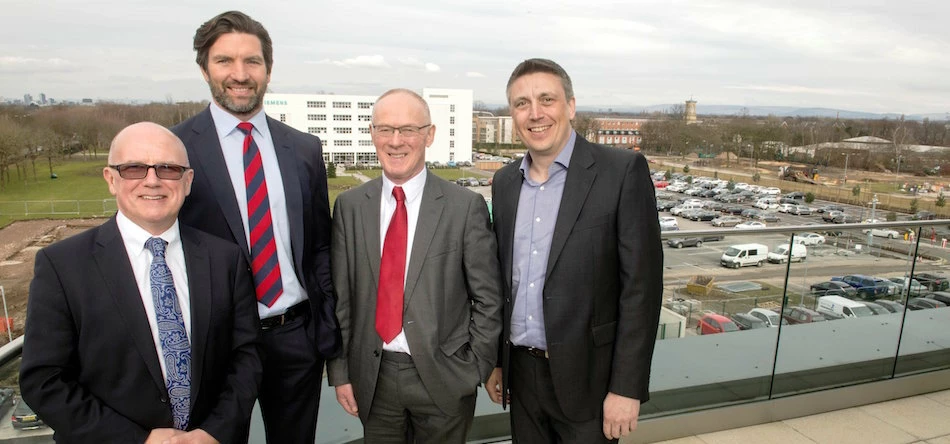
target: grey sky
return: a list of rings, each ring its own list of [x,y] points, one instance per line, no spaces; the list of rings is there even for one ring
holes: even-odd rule
[[[236,1],[0,0],[0,97],[21,98],[24,93],[60,98],[203,100],[209,97],[190,48],[195,29],[204,21],[227,9],[240,9],[266,25],[275,43],[275,64],[270,91],[288,93],[378,94],[391,87],[437,87],[474,89],[476,101],[505,103],[504,87],[513,66],[527,57],[548,57],[560,63],[572,76],[579,106],[640,106],[680,102],[692,96],[701,104],[770,105],[835,108],[872,112],[941,113],[950,111],[950,60],[943,52],[950,44],[950,29],[946,25],[950,2],[877,0],[645,1],[559,0],[549,1],[387,1],[371,0],[281,1]]]

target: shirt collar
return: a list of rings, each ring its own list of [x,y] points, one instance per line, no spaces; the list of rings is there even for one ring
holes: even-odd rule
[[[220,107],[215,101],[210,102],[210,110],[219,139],[224,139],[229,136],[232,132],[239,131],[236,126],[243,121],[229,113]],[[246,121],[253,125],[256,132],[260,136],[269,138],[269,128],[267,124],[266,115],[262,109]]]
[[[423,170],[401,185],[406,196],[406,202],[412,202],[421,195],[426,182],[427,170],[424,168]],[[395,199],[392,195],[392,190],[396,185],[383,174],[382,177],[383,182],[382,191],[384,197],[390,199]]]
[[[153,235],[133,222],[120,211],[118,211],[116,217],[116,222],[124,243],[128,251],[139,254],[146,249],[145,245],[148,240],[153,237],[159,237],[166,241],[169,246],[176,244],[180,241],[179,223],[177,219],[169,229],[157,236]]]
[[[555,159],[554,163],[559,164],[565,169],[569,168],[570,160],[572,156],[576,140],[576,133],[572,128],[570,137],[561,151]],[[523,157],[519,168],[523,175],[526,175],[530,167],[532,160],[531,161],[530,151],[527,151]]]

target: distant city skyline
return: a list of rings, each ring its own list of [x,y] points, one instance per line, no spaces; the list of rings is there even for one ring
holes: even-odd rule
[[[209,95],[195,62],[190,40],[200,23],[227,9],[240,9],[263,23],[274,38],[275,66],[270,88],[273,93],[379,94],[390,88],[431,86],[474,90],[475,100],[490,104],[505,104],[504,86],[511,69],[526,57],[548,57],[558,62],[572,75],[578,107],[626,108],[681,103],[692,96],[703,105],[770,106],[836,109],[870,113],[943,114],[950,111],[949,58],[944,55],[950,36],[943,19],[950,11],[950,4],[918,1],[850,0],[763,1],[751,4],[737,0],[616,2],[553,0],[544,3],[491,1],[401,2],[363,1],[354,15],[352,2],[333,0],[325,2],[170,1],[164,2],[97,0],[70,2],[35,1],[4,4],[4,25],[0,30],[0,97],[14,99],[42,93],[57,100],[91,99],[130,102],[209,100]]]

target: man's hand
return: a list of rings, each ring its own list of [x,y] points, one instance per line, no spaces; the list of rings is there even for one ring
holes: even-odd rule
[[[499,367],[494,368],[485,385],[485,388],[491,400],[497,404],[501,404],[503,393],[502,368]],[[506,400],[510,403],[510,397]]]
[[[640,405],[640,401],[636,399],[625,397],[612,393],[608,393],[605,399],[603,408],[604,412],[603,432],[606,438],[611,439],[618,439],[631,433],[636,427],[639,414]]]
[[[196,429],[185,433],[178,434],[163,442],[163,444],[221,444],[216,439],[202,429]]]
[[[358,408],[353,391],[352,384],[345,384],[335,387],[337,401],[342,406],[345,411],[353,416],[358,416]]]
[[[147,438],[144,444],[161,444],[166,442],[174,436],[179,434],[183,434],[186,432],[173,428],[159,428],[157,429],[152,429]]]

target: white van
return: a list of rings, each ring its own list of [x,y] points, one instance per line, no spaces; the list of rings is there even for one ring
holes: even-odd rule
[[[818,298],[818,305],[816,311],[824,314],[829,315],[833,318],[853,318],[873,316],[874,312],[870,308],[863,304],[840,296],[823,296]]]
[[[750,265],[761,266],[768,258],[768,246],[761,244],[749,243],[751,244],[739,244],[728,247],[723,253],[720,260],[722,266],[730,268],[737,268]]]
[[[768,261],[774,263],[784,263],[788,260],[789,252],[789,244],[782,244],[777,246],[775,250],[768,253]],[[791,262],[805,262],[807,255],[807,249],[805,245],[796,243],[791,248]]]

